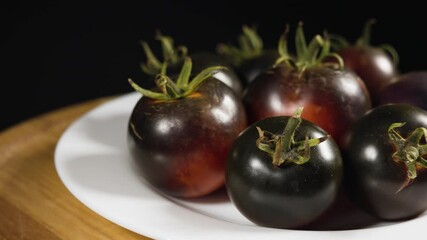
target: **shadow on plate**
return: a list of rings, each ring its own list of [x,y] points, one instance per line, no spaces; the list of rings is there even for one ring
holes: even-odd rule
[[[370,215],[363,211],[355,205],[348,197],[344,192],[340,192],[336,200],[330,208],[319,218],[315,221],[300,229],[303,230],[328,231],[339,230],[352,230],[373,227],[381,222],[376,218]]]

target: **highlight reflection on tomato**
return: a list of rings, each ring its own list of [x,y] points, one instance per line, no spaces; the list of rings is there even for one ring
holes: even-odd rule
[[[345,155],[344,160],[346,188],[349,195],[359,206],[376,217],[387,220],[393,220],[404,219],[416,216],[427,209],[427,160],[427,146],[426,142],[427,132],[427,112],[419,108],[408,105],[390,104],[375,108],[370,111],[358,121],[354,125],[349,132],[348,139],[345,148]]]
[[[341,38],[341,43],[342,45],[337,52],[343,59],[345,67],[354,71],[365,83],[374,104],[377,105],[379,100],[378,97],[380,90],[394,81],[394,78],[397,74],[398,55],[395,49],[389,45],[385,44],[378,47],[370,45],[371,26],[376,22],[372,19],[366,23],[362,36],[357,40],[355,44],[351,44]]]
[[[227,190],[232,201],[240,212],[250,220],[259,225],[277,228],[299,228],[311,222],[321,215],[333,202],[336,197],[341,182],[342,172],[342,162],[340,152],[333,139],[327,136],[326,132],[312,123],[298,117],[287,117],[283,116],[267,118],[257,122],[248,128],[238,137],[229,154],[226,165],[226,182]]]
[[[136,162],[143,177],[153,186],[165,194],[178,197],[196,197],[205,195],[223,186],[224,182],[224,165],[227,154],[236,137],[246,126],[246,116],[240,100],[231,89],[221,82],[211,77],[215,73],[216,67],[204,70],[190,82],[188,82],[191,69],[191,61],[187,59],[182,72],[176,83],[171,83],[171,79],[162,74],[158,76],[157,83],[162,91],[153,92],[140,88],[133,83],[131,83],[137,91],[142,92],[144,96],[138,101],[130,117],[128,131],[128,145],[131,153]]]
[[[285,38],[283,36],[282,63],[258,76],[248,87],[243,99],[247,112],[249,121],[252,122],[273,116],[291,115],[300,106],[304,107],[303,118],[315,123],[325,130],[342,146],[343,137],[349,126],[365,113],[371,106],[370,97],[364,84],[359,77],[352,72],[343,69],[342,65],[322,62],[331,56],[338,57],[337,55],[329,52],[329,42],[317,35],[305,48],[300,49],[295,58],[288,55]],[[297,42],[305,43],[301,24],[297,30]],[[323,53],[318,56],[319,52]]]

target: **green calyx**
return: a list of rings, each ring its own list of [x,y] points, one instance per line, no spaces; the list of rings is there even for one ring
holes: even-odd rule
[[[166,62],[170,64],[176,64],[184,60],[187,55],[188,51],[185,46],[180,46],[174,47],[174,41],[171,37],[163,35],[159,32],[156,35],[156,40],[159,40],[161,42],[162,50],[162,55],[163,61],[159,60],[154,54],[146,41],[140,41],[146,56],[146,63],[141,63],[141,69],[146,73],[150,75],[154,75],[158,74],[161,70],[163,63]]]
[[[363,28],[361,36],[357,39],[354,45],[357,46],[370,46],[371,34],[372,26],[376,23],[376,19],[369,19],[365,24],[364,28]],[[332,43],[332,47],[335,49],[339,49],[344,48],[351,46],[351,44],[348,40],[341,36],[340,35],[330,34],[330,38]]]
[[[389,126],[388,133],[389,137],[395,148],[395,152],[393,154],[393,160],[397,162],[402,162],[406,165],[407,169],[407,176],[406,180],[402,185],[397,192],[399,192],[409,185],[410,182],[417,177],[417,168],[427,168],[427,160],[423,157],[427,155],[427,129],[422,127],[417,128],[409,134],[409,135],[406,139],[401,136],[395,129],[405,125],[405,123],[394,123]]]
[[[134,82],[130,79],[128,79],[129,83],[136,91],[141,93],[143,96],[159,100],[170,100],[182,98],[187,96],[195,91],[200,85],[204,81],[210,77],[217,73],[218,70],[225,69],[225,67],[219,66],[210,67],[205,69],[198,74],[190,80],[190,78],[192,67],[192,61],[188,56],[185,60],[180,73],[175,83],[171,78],[166,75],[166,63],[162,64],[160,72],[155,78],[155,82],[159,92],[154,91],[145,89],[141,87]]]
[[[363,47],[367,47],[371,46],[371,40],[372,26],[376,23],[376,19],[369,19],[365,24],[361,35],[356,41],[354,44],[356,46]],[[330,38],[332,43],[332,47],[337,50],[351,46],[351,44],[344,37],[337,35],[330,35]],[[399,61],[399,56],[397,52],[394,47],[388,44],[382,44],[378,46],[378,47],[390,55],[392,60],[396,67],[398,65]]]
[[[232,63],[232,64],[236,66],[240,66],[244,61],[254,58],[262,54],[263,50],[263,42],[261,38],[258,34],[256,28],[244,25],[242,28],[242,34],[238,38],[238,46],[223,44],[222,43],[217,46],[217,52],[222,55],[229,59]]]
[[[372,27],[376,22],[376,20],[374,19],[369,19],[365,24],[365,25],[362,31],[362,35],[358,38],[355,44],[357,46],[369,46],[370,44],[371,37]]]
[[[328,139],[329,135],[319,138],[309,138],[307,135],[304,140],[299,141],[295,141],[294,137],[296,129],[298,128],[302,121],[301,116],[303,109],[301,106],[288,121],[282,134],[278,135],[267,131],[265,131],[258,127],[256,127],[259,137],[256,142],[258,149],[267,153],[272,157],[272,163],[276,166],[280,166],[283,164],[293,163],[299,165],[306,163],[310,160],[310,148],[316,146],[327,139]]]
[[[280,55],[279,59],[276,61],[275,66],[278,66],[280,64],[285,64],[296,69],[300,72],[304,72],[306,69],[315,67],[324,66],[342,69],[344,65],[342,58],[338,54],[331,52],[331,43],[328,36],[323,37],[317,34],[307,45],[303,29],[303,24],[300,22],[296,30],[295,41],[296,53],[294,57],[289,53],[287,43],[287,35],[289,31],[289,26],[287,26],[279,41],[278,47],[278,51]],[[328,58],[332,58],[336,59],[336,62],[330,62],[332,61],[324,62]]]

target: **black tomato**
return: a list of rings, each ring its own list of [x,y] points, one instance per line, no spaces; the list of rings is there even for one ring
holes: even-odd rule
[[[263,40],[258,34],[256,29],[246,26],[242,26],[242,33],[238,39],[239,47],[225,44],[219,44],[217,48],[218,53],[228,59],[235,67],[245,87],[247,85],[251,82],[262,72],[272,67],[279,57],[278,51],[271,49],[265,50],[263,44]]]
[[[355,44],[352,45],[347,43],[341,48],[337,52],[342,58],[346,67],[354,71],[365,83],[371,96],[372,100],[375,105],[378,103],[378,94],[382,88],[392,82],[397,73],[396,64],[397,66],[397,53],[390,45],[383,45],[384,48],[373,46],[369,44],[370,36],[370,31],[373,20],[367,22],[364,32]]]
[[[171,83],[171,79],[161,73],[157,78],[157,82],[162,92],[153,92],[140,88],[131,81],[132,86],[145,95],[137,103],[130,117],[128,131],[128,143],[131,154],[139,166],[143,177],[153,186],[161,192],[175,197],[196,197],[205,195],[219,188],[224,185],[224,166],[228,151],[237,136],[246,126],[246,116],[242,103],[232,90],[224,84],[211,76],[215,74],[211,68],[203,71],[190,82],[187,81],[191,70],[191,62],[187,59],[182,72],[176,83]]]
[[[230,198],[240,212],[250,220],[259,225],[277,228],[299,228],[311,222],[320,216],[333,202],[337,195],[342,177],[342,161],[339,149],[333,139],[327,136],[326,132],[314,124],[295,116],[293,117],[282,116],[269,118],[257,122],[249,127],[238,137],[229,154],[226,165],[226,186]],[[299,121],[299,126],[295,126],[295,120]],[[289,129],[292,124],[293,129]]]
[[[394,82],[388,85],[381,90],[379,94],[379,104],[396,103],[403,103],[413,105],[421,108],[427,111],[427,72],[420,71],[418,72],[414,72],[408,73],[398,76]]]
[[[372,97],[375,101],[379,92],[384,86],[392,82],[394,76],[396,76],[396,70],[393,63],[387,53],[380,49],[366,46],[353,46],[351,47],[345,48],[338,51],[343,60],[346,67],[352,69],[356,74],[360,76],[365,83]]]
[[[175,47],[173,39],[171,37],[162,35],[159,32],[156,37],[162,43],[163,62],[156,57],[149,46],[146,42],[141,42],[147,59],[146,63],[141,64],[141,67],[144,72],[149,75],[154,76],[160,73],[163,63],[167,62],[168,67],[167,72],[169,76],[175,76],[179,74],[185,59],[188,55],[188,49],[184,46],[179,46]],[[226,67],[217,70],[213,77],[223,82],[235,92],[239,97],[242,96],[243,89],[241,81],[239,77],[225,59],[217,55],[207,52],[199,52],[190,55],[193,63],[193,72],[197,73],[209,67],[218,66],[222,66]],[[145,88],[150,88],[155,86],[145,83],[144,84]]]
[[[414,217],[427,209],[427,174],[426,167],[427,147],[426,142],[427,112],[414,106],[406,105],[389,104],[374,108],[353,125],[349,133],[345,148],[344,167],[346,187],[349,196],[363,209],[373,215],[386,220],[396,220]]]
[[[323,40],[322,50],[316,48],[320,36],[316,36],[309,46],[297,53],[296,59],[286,56],[287,50],[282,58],[286,61],[261,74],[248,86],[243,99],[247,112],[249,121],[253,122],[270,116],[292,115],[298,106],[303,106],[305,110],[302,117],[317,124],[324,129],[341,145],[343,140],[342,138],[349,126],[367,111],[371,106],[369,95],[364,84],[357,75],[340,67],[320,62],[331,55],[327,50],[328,46],[327,39]],[[305,42],[301,24],[297,30],[297,42]],[[320,50],[325,54],[316,59],[312,56]]]

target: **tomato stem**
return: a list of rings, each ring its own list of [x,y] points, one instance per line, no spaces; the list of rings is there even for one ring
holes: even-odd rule
[[[299,107],[296,111],[293,116],[289,118],[285,127],[282,133],[278,135],[265,131],[258,127],[256,127],[258,132],[259,137],[256,142],[257,147],[268,154],[272,157],[272,164],[276,166],[280,166],[285,163],[293,163],[299,165],[303,164],[310,160],[310,148],[316,146],[327,139],[330,136],[326,136],[318,138],[309,138],[307,135],[303,141],[295,141],[294,137],[296,130],[300,125],[302,121],[301,116],[304,107]]]
[[[287,36],[289,29],[288,25],[285,30],[285,31],[279,39],[278,50],[280,57],[276,61],[274,67],[276,67],[280,64],[286,64],[286,65],[296,69],[302,74],[306,69],[316,67],[322,66],[331,67],[335,68],[342,69],[344,65],[341,57],[337,54],[331,52],[331,43],[329,38],[325,33],[325,37],[317,35],[307,44],[304,34],[302,21],[300,22],[296,30],[295,41],[296,52],[296,56],[291,56],[289,53],[287,43]],[[337,58],[337,62],[325,61],[329,57]]]
[[[362,34],[357,40],[355,45],[360,46],[368,46],[370,45],[371,37],[371,32],[373,24],[377,23],[376,22],[376,19],[369,19],[365,24]]]
[[[157,31],[155,39],[161,42],[162,53],[163,61],[160,61],[154,54],[146,41],[140,41],[146,56],[146,63],[141,63],[141,68],[144,73],[151,75],[155,75],[159,73],[162,67],[162,62],[164,63],[166,62],[172,64],[176,64],[183,60],[188,54],[188,49],[184,46],[179,46],[175,47],[173,38],[169,36],[163,35]]]
[[[249,27],[245,25],[242,28],[242,34],[238,38],[238,46],[234,46],[222,43],[217,46],[217,52],[225,57],[231,61],[234,66],[240,66],[243,62],[261,55],[263,52],[263,42],[260,36],[259,36],[255,27]]]
[[[342,36],[335,34],[328,34],[329,40],[330,38],[331,46],[332,48],[336,50],[340,50],[338,49],[349,47],[351,45],[349,41]]]
[[[356,41],[353,46],[366,47],[370,47],[372,27],[376,22],[376,20],[374,19],[369,19],[365,24],[361,35]],[[332,34],[328,34],[331,41],[331,44],[334,50],[340,50],[340,49],[349,47],[352,45],[345,38],[339,35]],[[379,49],[381,49],[390,55],[395,66],[399,65],[399,57],[398,53],[394,47],[388,44],[383,44],[378,46]]]
[[[294,141],[294,137],[295,131],[299,126],[301,122],[301,116],[303,109],[303,107],[298,107],[293,116],[288,121],[282,134],[283,141],[282,146],[283,144],[283,150],[288,151],[291,149],[291,145]]]
[[[289,53],[287,45],[287,36],[289,32],[289,25],[288,26],[287,24],[284,32],[281,36],[279,40],[278,47],[279,58],[276,61],[273,67],[275,67],[280,64],[283,63],[287,64],[288,65],[292,65],[295,63],[294,62],[290,54]],[[295,67],[297,66],[292,66]]]
[[[172,38],[171,37],[162,35],[160,32],[157,32],[155,38],[161,42],[162,48],[163,59],[172,62],[170,63],[175,63],[179,61],[178,57],[175,52],[174,42]]]
[[[154,75],[158,73],[158,72],[161,67],[161,63],[158,59],[154,54],[146,41],[141,41],[141,44],[145,53],[147,60],[145,64],[143,63],[141,63],[141,67],[142,71],[150,75]]]
[[[154,99],[164,100],[168,99],[165,95],[164,93],[155,92],[150,90],[145,89],[136,84],[133,80],[129,78],[128,80],[129,84],[133,87],[135,91],[139,92],[144,96]]]
[[[389,126],[388,133],[390,139],[396,149],[392,156],[394,161],[398,162],[402,162],[406,165],[407,169],[407,178],[403,184],[398,190],[397,192],[399,192],[409,185],[410,181],[417,177],[417,168],[427,168],[427,160],[423,157],[427,155],[427,128],[419,127],[412,131],[406,139],[401,136],[396,130],[396,128],[399,128],[405,125],[405,123],[394,123]]]
[[[176,84],[179,89],[183,89],[187,87],[190,78],[192,67],[192,63],[190,58],[186,58],[183,65],[182,69],[179,75],[177,80],[177,84]]]
[[[297,62],[304,62],[307,54],[307,46],[304,34],[303,27],[303,23],[301,22],[300,21],[296,30],[295,43],[296,50]]]
[[[179,94],[180,94],[180,90],[176,85],[168,76],[162,74],[158,74],[155,81],[158,87],[165,95],[170,96],[173,98],[178,98]]]
[[[180,73],[175,83],[170,77],[166,75],[166,63],[161,64],[161,72],[156,76],[155,81],[156,85],[160,92],[145,89],[141,87],[134,82],[130,79],[128,79],[129,83],[136,91],[141,93],[143,96],[159,100],[169,100],[182,98],[188,95],[197,90],[201,83],[202,83],[207,79],[216,74],[218,70],[225,69],[225,67],[219,66],[209,67],[205,69],[198,74],[190,81],[191,72],[192,68],[192,63],[191,58],[187,57],[185,60]]]
[[[220,66],[212,66],[214,67],[209,67],[200,72],[198,75],[191,80],[186,88],[186,91],[184,91],[183,96],[186,96],[195,91],[199,86],[204,81],[209,78],[216,74],[219,70],[226,69],[226,67]]]

